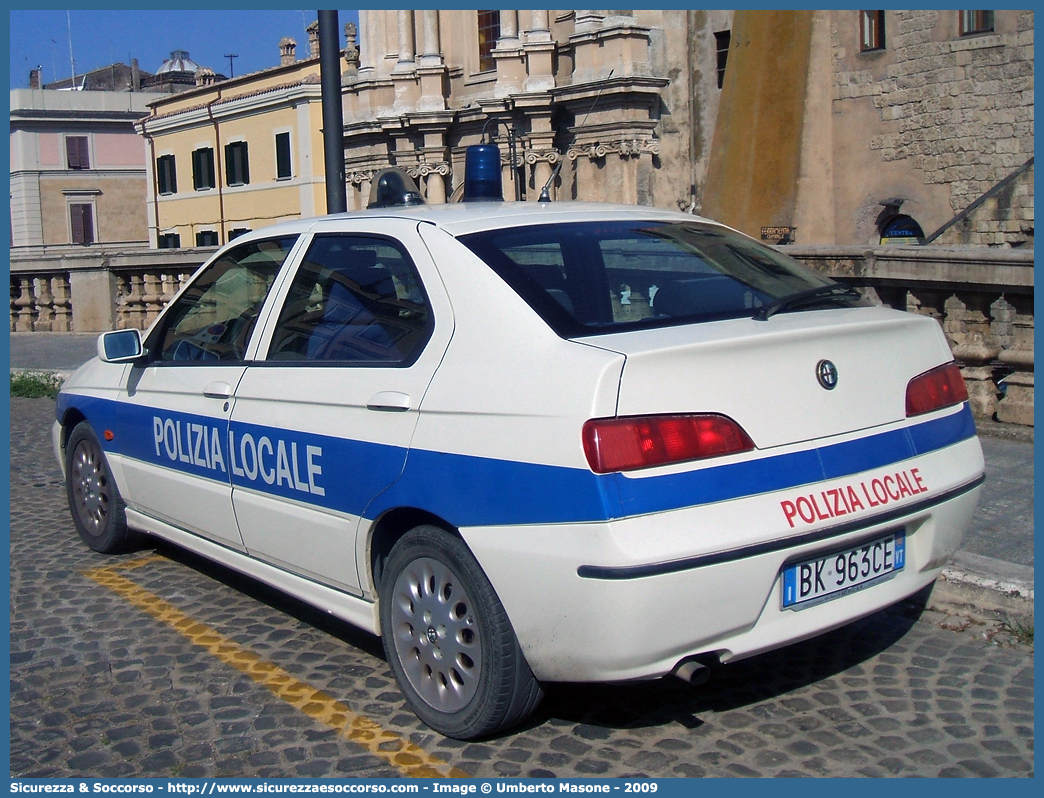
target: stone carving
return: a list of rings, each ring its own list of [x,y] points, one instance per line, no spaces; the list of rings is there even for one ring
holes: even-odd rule
[[[415,179],[426,177],[432,174],[437,174],[444,177],[450,173],[450,165],[444,162],[436,163],[423,162],[404,167],[407,173]]]
[[[612,154],[622,157],[639,157],[643,154],[660,155],[659,143],[653,139],[630,139],[607,143],[599,142],[575,145],[569,148],[567,155],[570,160],[575,161],[582,157],[586,157],[593,160],[600,159]]]

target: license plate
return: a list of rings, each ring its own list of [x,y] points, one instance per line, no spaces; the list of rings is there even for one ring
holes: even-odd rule
[[[782,607],[786,609],[800,609],[844,596],[891,577],[905,567],[905,531],[899,530],[856,547],[788,566],[783,572],[782,589]]]

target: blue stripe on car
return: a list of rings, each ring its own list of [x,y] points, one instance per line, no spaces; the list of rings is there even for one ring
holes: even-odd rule
[[[845,442],[740,462],[696,465],[692,470],[653,476],[618,474],[597,475],[588,470],[420,450],[246,424],[88,397],[63,394],[59,397],[58,418],[74,406],[98,429],[116,429],[115,440],[103,444],[108,451],[191,474],[349,514],[374,518],[392,508],[406,506],[427,510],[458,526],[471,526],[604,521],[743,498],[848,476],[897,463],[974,437],[975,429],[969,405],[947,416]]]

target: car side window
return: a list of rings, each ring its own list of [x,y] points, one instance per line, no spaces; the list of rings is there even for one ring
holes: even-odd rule
[[[296,235],[257,241],[233,248],[207,267],[177,299],[148,344],[152,362],[174,362],[201,363],[242,360],[262,306],[280,269],[296,240]]]
[[[268,354],[269,361],[341,362],[368,365],[407,365],[416,359],[431,334],[433,319],[421,281],[407,252],[399,242],[381,237],[343,234],[316,235],[295,276],[277,322]]]

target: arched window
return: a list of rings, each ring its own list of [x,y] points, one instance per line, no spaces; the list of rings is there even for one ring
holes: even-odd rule
[[[922,228],[912,217],[904,214],[899,214],[891,217],[880,225],[881,244],[905,244],[918,245],[923,243],[924,235]]]

